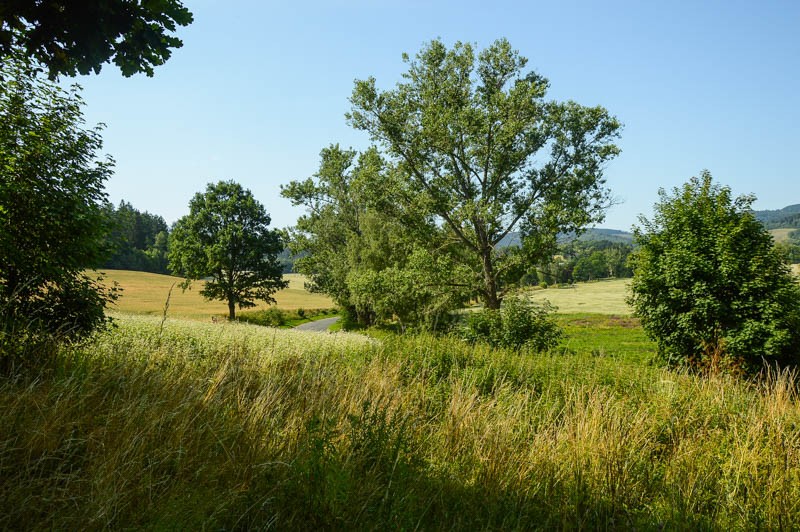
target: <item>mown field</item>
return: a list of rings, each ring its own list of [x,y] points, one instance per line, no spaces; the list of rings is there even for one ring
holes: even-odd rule
[[[184,292],[178,286],[182,278],[165,275],[122,270],[104,270],[108,284],[116,282],[123,290],[114,310],[138,314],[161,315],[172,286],[168,312],[170,316],[181,317],[202,320],[210,319],[212,315],[227,316],[228,311],[226,303],[221,301],[206,301],[199,293],[203,286],[203,281],[194,282],[189,290]],[[311,293],[304,289],[305,278],[298,274],[288,274],[283,277],[289,281],[289,287],[275,294],[276,307],[287,310],[333,308],[334,304],[327,296]],[[266,309],[267,305],[259,303],[256,309]]]
[[[104,270],[107,282],[116,282],[124,290],[115,307],[116,311],[150,315],[161,315],[170,290],[173,285],[168,312],[170,316],[197,319],[207,319],[214,315],[227,315],[227,305],[220,301],[205,301],[199,294],[203,281],[196,282],[184,293],[178,286],[182,278],[142,272],[119,270]],[[558,307],[558,313],[593,313],[627,315],[631,312],[625,301],[628,280],[620,279],[577,284],[569,288],[549,288],[545,290],[534,290],[529,293],[536,300],[546,299]],[[304,289],[305,278],[299,274],[288,274],[284,277],[289,280],[289,288],[276,293],[277,307],[285,310],[328,308],[334,307],[333,302],[326,296],[309,292]],[[267,307],[262,303],[257,308],[262,309]]]
[[[785,242],[789,240],[789,234],[798,229],[790,228],[780,228],[776,229],[772,229],[768,231],[772,235],[775,242]]]
[[[169,319],[162,325],[159,317],[118,315],[116,328],[83,347],[57,353],[50,372],[35,378],[0,381],[0,529],[422,529],[797,529],[800,525],[800,411],[794,380],[781,373],[757,385],[721,377],[708,379],[664,369],[652,363],[652,347],[632,319],[588,314],[561,317],[571,335],[565,348],[549,354],[517,353],[466,344],[452,337],[389,336],[378,341],[351,334],[302,333],[252,326]]]
[[[625,302],[630,279],[616,279],[584,283],[578,283],[565,288],[552,287],[545,289],[536,289],[528,292],[531,298],[538,301],[547,300],[557,307],[557,312],[566,314],[577,313],[592,313],[626,315],[631,313],[631,309]]]

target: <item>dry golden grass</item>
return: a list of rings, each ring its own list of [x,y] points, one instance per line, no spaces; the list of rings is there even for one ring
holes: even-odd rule
[[[535,301],[547,300],[558,307],[558,313],[593,313],[622,315],[631,314],[632,310],[625,302],[629,279],[616,279],[585,283],[578,283],[569,288],[556,288],[552,287],[544,290],[533,290],[530,294]]]
[[[162,313],[170,289],[174,284],[169,305],[169,315],[197,319],[207,319],[214,315],[227,315],[227,304],[221,301],[206,301],[199,293],[205,283],[202,281],[194,282],[189,290],[184,292],[178,287],[183,278],[143,272],[120,270],[104,270],[107,282],[117,282],[124,291],[114,307],[118,311],[140,314],[158,315]],[[285,310],[327,308],[335,307],[334,303],[324,295],[311,293],[304,289],[305,278],[298,274],[288,274],[283,277],[289,280],[289,287],[275,294],[277,307]],[[262,302],[255,309],[264,309],[268,306]]]
[[[793,228],[779,228],[777,229],[773,229],[769,230],[770,234],[772,235],[775,242],[785,242],[789,240],[789,234],[797,229]]]

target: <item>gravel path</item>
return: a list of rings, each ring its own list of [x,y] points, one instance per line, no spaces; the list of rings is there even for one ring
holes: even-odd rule
[[[338,317],[327,318],[309,322],[294,327],[295,330],[313,331],[322,332],[327,331],[328,327],[329,327],[341,318],[337,316]]]

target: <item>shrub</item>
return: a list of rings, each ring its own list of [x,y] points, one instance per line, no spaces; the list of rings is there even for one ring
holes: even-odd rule
[[[554,308],[548,303],[540,305],[520,297],[508,297],[504,301],[500,310],[486,309],[471,313],[467,318],[463,333],[464,338],[469,342],[483,341],[495,347],[505,347],[518,350],[527,347],[535,351],[544,351],[555,348],[564,333],[549,315]]]
[[[635,228],[635,239],[640,247],[633,256],[634,275],[630,300],[647,333],[657,342],[660,354],[672,363],[685,363],[715,370],[726,366],[760,368],[764,360],[784,363],[797,361],[800,354],[800,291],[766,229],[754,217],[750,208],[754,198],[747,195],[732,201],[730,189],[713,183],[710,174],[706,171],[668,196],[662,189],[653,222],[642,218],[644,228]]]
[[[22,61],[9,60],[0,64],[0,220],[0,372],[9,373],[20,363],[37,365],[35,345],[77,340],[88,336],[107,322],[104,312],[105,306],[116,298],[116,290],[103,288],[100,277],[87,275],[85,271],[101,263],[106,253],[105,242],[109,222],[102,207],[107,198],[102,185],[112,173],[113,161],[99,157],[102,141],[98,129],[85,129],[78,87],[66,90],[41,78],[34,67]]]

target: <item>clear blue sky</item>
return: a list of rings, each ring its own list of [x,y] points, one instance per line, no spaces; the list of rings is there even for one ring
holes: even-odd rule
[[[622,154],[606,168],[607,184],[622,203],[611,210],[601,226],[629,230],[640,214],[650,215],[659,187],[673,188],[705,168],[737,194],[755,193],[757,208],[780,208],[800,200],[800,1],[649,2],[585,1],[536,2],[331,0],[327,2],[278,2],[254,0],[186,0],[196,22],[178,32],[185,45],[151,77],[123,78],[111,64],[98,76],[81,77],[88,124],[106,123],[104,150],[116,159],[116,173],[106,186],[113,203],[124,199],[171,222],[188,212],[188,200],[211,180],[234,179],[250,189],[272,215],[274,227],[292,226],[300,212],[279,196],[279,185],[314,174],[318,166],[320,149],[332,143],[363,150],[368,144],[366,134],[349,129],[344,118],[354,79],[375,76],[380,87],[391,88],[405,69],[401,53],[415,54],[426,41],[439,37],[449,45],[460,39],[484,47],[503,36],[529,60],[528,66],[551,80],[550,98],[604,106],[625,124],[620,143]]]

